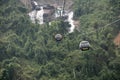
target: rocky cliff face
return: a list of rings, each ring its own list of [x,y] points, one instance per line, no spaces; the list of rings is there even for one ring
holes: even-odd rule
[[[64,0],[37,0],[39,4],[54,4],[58,6],[62,6],[64,1]],[[65,9],[67,9],[72,6],[73,2],[73,0],[65,0],[66,1],[65,5]]]
[[[51,22],[53,20],[57,19],[59,18],[64,20],[62,21],[67,21],[71,26],[69,30],[69,34],[70,33],[74,32],[75,26],[74,22],[75,22],[73,19],[74,13],[71,7],[72,7],[73,3],[73,1],[71,0],[20,0],[29,10],[30,8],[30,12],[28,14],[30,18],[33,23],[36,23],[37,20],[37,23],[42,24],[43,24],[47,22]]]
[[[64,0],[35,0],[39,5],[50,4],[50,5],[63,6],[63,2]],[[66,1],[65,5],[65,9],[67,9],[68,10],[69,8],[70,10],[73,4],[73,0],[65,0]],[[29,10],[31,7],[31,0],[20,0]]]

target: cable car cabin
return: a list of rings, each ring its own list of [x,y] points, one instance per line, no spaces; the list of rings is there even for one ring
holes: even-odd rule
[[[63,37],[61,34],[56,34],[55,37],[56,42],[57,41],[61,41]]]
[[[83,51],[89,50],[90,49],[90,45],[88,41],[81,41],[79,45],[79,48]]]

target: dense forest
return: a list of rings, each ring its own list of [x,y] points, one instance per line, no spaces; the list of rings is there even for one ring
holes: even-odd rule
[[[120,0],[74,0],[73,11],[74,9],[75,16],[74,14],[74,19],[79,20],[80,23],[79,30],[80,31],[76,30],[72,33],[68,33],[68,28],[71,26],[66,22],[65,22],[60,19],[56,20],[57,21],[52,21],[51,25],[46,24],[42,25],[37,24],[39,23],[34,24],[32,23],[27,14],[29,9],[28,9],[18,0],[0,0],[0,80],[120,80],[120,49],[119,51],[120,46],[119,45],[115,45],[113,40],[114,40],[117,35],[119,34],[120,26]],[[79,49],[79,45],[80,41],[82,41],[85,40],[89,41],[91,45],[91,49],[87,51],[82,51]],[[63,35],[63,37],[62,41],[58,42],[54,39],[54,35],[56,34],[59,33]]]

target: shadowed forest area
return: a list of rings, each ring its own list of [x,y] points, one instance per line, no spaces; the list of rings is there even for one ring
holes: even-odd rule
[[[74,19],[79,20],[79,30],[80,31],[76,30],[72,33],[68,33],[69,24],[60,19],[51,22],[51,25],[47,24],[41,25],[37,23],[35,24],[30,21],[28,14],[29,10],[18,0],[0,0],[0,80],[120,80],[120,38],[119,34],[120,30],[120,0],[74,0],[73,8],[74,12]],[[89,41],[91,45],[91,49],[87,51],[81,51],[79,48],[79,43],[84,40]],[[62,41],[58,42],[54,39],[54,35],[58,33],[63,35]]]

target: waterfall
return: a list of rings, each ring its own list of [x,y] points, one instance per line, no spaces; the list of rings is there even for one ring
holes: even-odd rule
[[[40,24],[41,24],[45,23],[42,21],[44,20],[43,17],[44,11],[42,5],[40,8],[42,9],[38,10],[35,10],[35,9],[29,13],[28,14],[32,22],[35,23],[36,21]],[[33,3],[34,3],[33,7],[38,6],[36,5],[38,5],[37,2],[34,1]],[[34,5],[35,5],[35,6],[34,6]]]
[[[36,1],[34,1],[32,2],[33,6],[32,4],[33,8],[33,12],[32,10],[28,15],[29,15],[32,22],[35,23],[37,22],[39,24],[44,24],[44,19],[43,14],[44,16],[44,10],[42,5],[41,8]],[[55,12],[54,18],[56,18],[68,16],[67,20],[71,26],[69,29],[69,33],[75,32],[74,31],[75,27],[73,17],[74,14],[72,10],[71,12],[64,11],[64,14],[62,8],[58,6],[57,10]],[[36,6],[40,7],[40,9],[41,10],[37,10],[36,7]]]
[[[44,22],[43,23],[44,18],[43,17],[44,11],[42,6],[41,5],[41,10],[37,11],[36,17],[36,21],[37,19],[39,24],[43,24]]]
[[[70,29],[69,33],[75,32],[74,31],[75,27],[73,18],[73,14],[74,14],[72,10],[69,14],[68,12],[68,21],[71,26]]]
[[[63,15],[63,11],[62,8],[58,7],[55,13],[55,18],[61,17]]]
[[[29,16],[31,21],[33,22],[31,23],[35,23],[35,16],[37,12],[36,10],[31,11],[33,12],[28,13]]]
[[[33,1],[34,5],[38,5],[39,4],[35,1]]]

